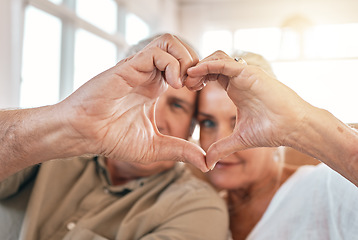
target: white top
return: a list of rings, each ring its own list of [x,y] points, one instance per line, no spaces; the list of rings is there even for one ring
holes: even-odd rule
[[[323,164],[315,166],[302,166],[285,182],[277,192],[267,209],[262,218],[248,236],[247,240],[272,239],[298,240],[307,239],[314,240],[319,239],[326,240],[330,239],[335,240],[344,239],[351,240],[358,239],[358,188],[339,174]]]

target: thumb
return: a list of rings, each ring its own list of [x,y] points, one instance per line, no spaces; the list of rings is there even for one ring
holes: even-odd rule
[[[174,161],[181,162],[190,163],[199,169],[203,172],[207,172],[209,169],[206,164],[205,159],[205,152],[202,148],[197,145],[186,140],[166,135],[161,134],[158,130],[156,125],[155,116],[156,101],[148,104],[151,106],[148,109],[147,115],[151,123],[156,134],[154,141],[154,146],[160,146],[155,148],[156,156],[156,161]]]
[[[159,135],[156,140],[155,146],[160,146],[157,153],[157,160],[160,161],[168,161],[168,160],[180,162],[190,163],[201,170],[203,172],[207,172],[209,169],[206,164],[205,159],[205,154],[204,150],[197,145],[188,141],[174,137],[163,135]]]
[[[215,166],[217,162],[231,154],[238,151],[243,150],[247,148],[235,137],[234,133],[229,136],[219,140],[211,145],[207,151],[206,159],[206,163],[209,169],[212,170]]]

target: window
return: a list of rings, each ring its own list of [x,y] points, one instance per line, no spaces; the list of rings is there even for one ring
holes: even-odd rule
[[[305,29],[296,29],[285,26],[281,28],[265,28],[239,29],[232,32],[224,30],[217,30],[209,31],[203,34],[203,48],[201,53],[205,56],[224,46],[230,55],[237,50],[250,51],[260,54],[272,63],[273,70],[279,80],[290,87],[306,100],[315,106],[326,109],[343,121],[347,123],[358,123],[358,112],[353,109],[358,101],[358,96],[356,92],[358,88],[358,44],[358,23],[352,23],[350,24],[322,25],[315,26],[311,25],[307,25]],[[230,36],[234,37],[230,44]]]
[[[207,56],[217,50],[221,50],[225,52],[231,52],[233,49],[232,34],[230,31],[226,30],[217,30],[213,31],[208,31],[203,34],[203,43],[201,51],[201,55],[203,56]]]
[[[126,42],[130,45],[136,44],[137,43],[142,39],[143,39],[150,36],[149,35],[150,30],[148,25],[137,16],[135,14],[129,13],[126,17],[126,23],[125,30],[126,30],[125,34]]]
[[[49,1],[54,3],[57,4],[62,4],[62,0],[49,0]]]
[[[289,28],[284,28],[281,33],[281,37],[279,41],[276,43],[279,43],[279,51],[276,53],[276,59],[283,59],[292,60],[300,58],[301,50],[300,52],[301,43],[301,39],[299,34],[295,31]]]
[[[305,56],[308,58],[358,58],[358,23],[354,23],[352,24],[328,25],[323,25],[310,28],[305,35]]]
[[[67,96],[85,82],[101,72],[115,65],[129,44],[136,43],[139,39],[149,36],[150,29],[146,23],[133,14],[127,12],[119,5],[119,1],[111,0],[30,0],[25,10],[24,42],[23,47],[22,80],[20,98],[20,107],[35,107],[55,103]]]
[[[358,59],[348,59],[346,60],[324,60],[288,62],[276,62],[272,65],[275,73],[278,79],[298,93],[301,97],[313,105],[325,109],[329,111],[345,123],[358,123],[358,113],[355,109],[358,102],[358,97],[357,93],[358,85],[358,72],[355,70],[358,69]]]
[[[61,23],[59,19],[31,6],[26,9],[25,17],[26,17],[24,37],[22,77],[20,107],[32,107],[46,104],[52,104],[57,102],[59,97],[59,90],[60,62],[60,55]]]
[[[358,88],[358,73],[356,70],[358,67],[358,37],[358,24],[340,24],[338,25],[327,25],[313,26],[309,28],[304,32],[302,37],[303,41],[299,57],[291,59],[294,61],[288,61],[278,59],[273,62],[273,67],[278,79],[299,93],[305,100],[318,107],[328,110],[344,122],[349,123],[358,123],[358,112],[353,110],[358,100],[358,96],[356,92]],[[299,43],[291,42],[298,47]]]
[[[275,59],[278,57],[280,46],[280,41],[281,33],[280,29],[276,28],[263,28],[259,29],[240,29],[235,32],[234,43],[234,50],[241,50],[259,53],[264,56],[268,59]]]
[[[79,17],[87,21],[101,29],[109,33],[116,33],[117,29],[117,6],[114,0],[76,0],[76,11]]]
[[[79,29],[76,33],[75,52],[74,84],[74,89],[76,89],[93,77],[99,73],[109,68],[115,64],[116,60],[116,48],[114,44],[103,39],[84,30]]]

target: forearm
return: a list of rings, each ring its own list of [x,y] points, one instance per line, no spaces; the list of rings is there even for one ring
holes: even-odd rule
[[[291,135],[287,144],[320,160],[341,174],[357,186],[358,186],[358,132],[340,121],[327,111],[313,107],[311,107],[307,113],[302,125],[295,133]]]
[[[64,123],[54,105],[39,108],[16,110],[0,111],[0,166],[0,180],[28,166],[36,164],[55,158],[65,157],[82,154],[81,147],[78,142],[69,129]]]

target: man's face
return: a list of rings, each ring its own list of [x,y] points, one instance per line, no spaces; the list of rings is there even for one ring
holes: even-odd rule
[[[190,128],[193,116],[195,110],[196,100],[196,92],[189,91],[187,88],[176,89],[169,87],[167,91],[160,97],[157,103],[156,110],[156,122],[158,129],[162,134],[176,137],[186,139],[188,139],[190,132]]]
[[[172,136],[184,139],[188,139],[192,120],[195,109],[196,101],[196,92],[190,92],[187,88],[175,89],[169,86],[168,90],[160,96],[156,106],[155,121],[160,134]],[[176,163],[173,161],[162,161],[144,165],[137,163],[120,161],[115,163],[116,173],[122,178],[131,179],[153,175],[171,168]]]

